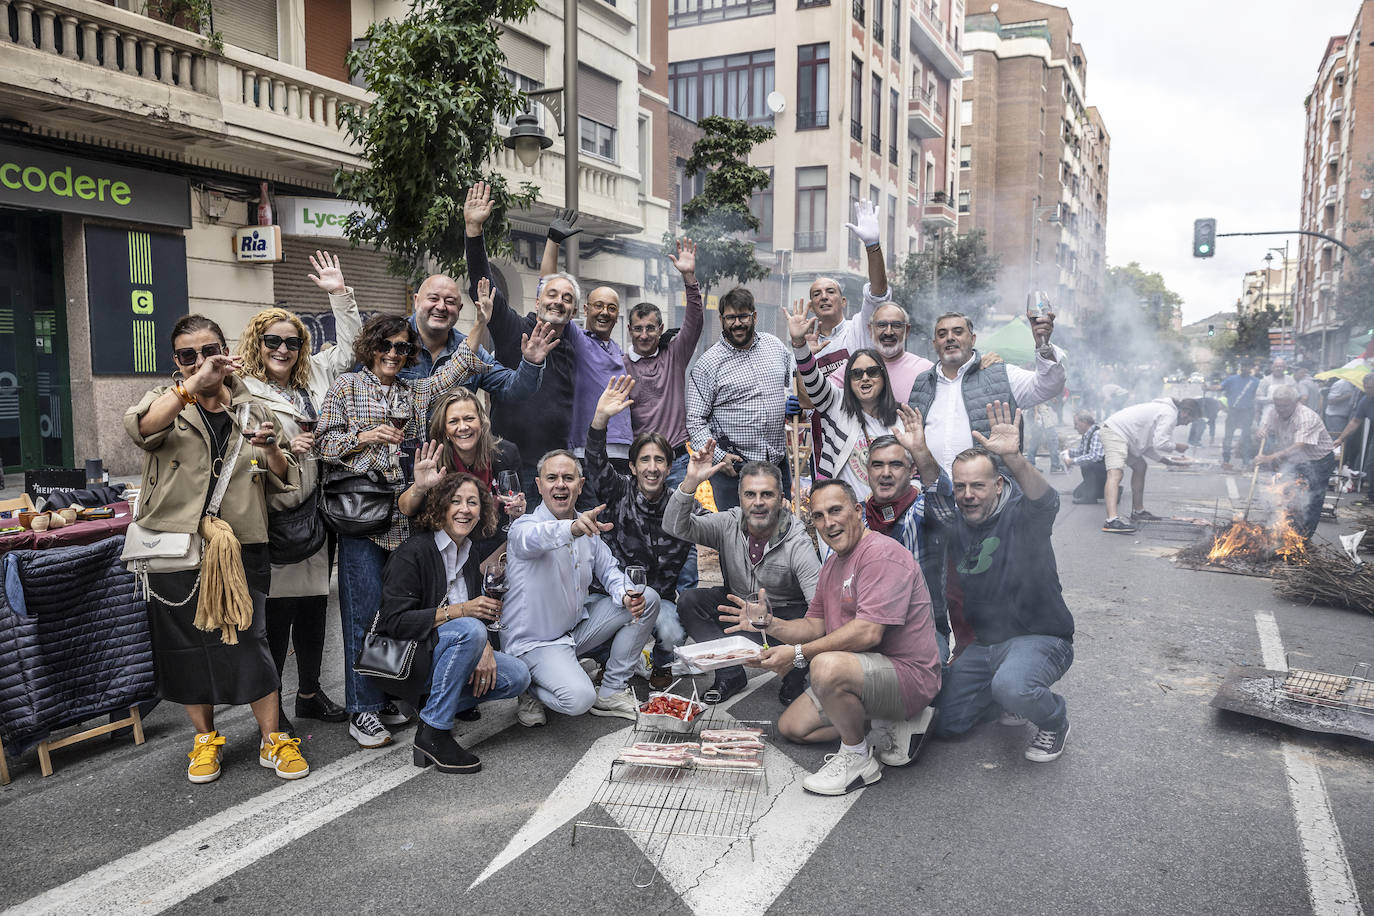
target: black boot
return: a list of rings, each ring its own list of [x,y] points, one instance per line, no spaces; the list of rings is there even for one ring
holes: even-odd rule
[[[458,744],[449,731],[432,727],[421,720],[417,728],[413,753],[413,761],[416,766],[426,767],[433,763],[440,772],[451,774],[479,772],[481,768],[480,760]]]

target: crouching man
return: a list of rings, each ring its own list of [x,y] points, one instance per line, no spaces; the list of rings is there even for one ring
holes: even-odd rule
[[[597,520],[605,505],[577,515],[575,505],[584,483],[581,464],[570,452],[555,449],[539,461],[537,486],[543,500],[537,510],[514,521],[507,538],[507,593],[502,611],[503,651],[528,665],[532,683],[529,691],[520,697],[517,720],[528,728],[546,724],[545,706],[567,715],[579,715],[589,710],[595,715],[635,719],[638,703],[628,682],[643,648],[652,640],[660,599],[651,587],[638,596],[627,591],[629,583],[600,535],[614,526]],[[609,641],[610,652],[599,692],[578,662],[578,657]],[[589,587],[594,576],[606,594],[589,596]]]
[[[1048,762],[1060,757],[1070,730],[1065,700],[1050,689],[1072,665],[1074,621],[1064,601],[1050,536],[1059,507],[1059,495],[1018,449],[1017,414],[999,401],[989,405],[990,436],[973,433],[980,445],[957,454],[952,464],[953,498],[937,492],[927,493],[926,514],[944,528],[964,598],[964,614],[976,637],[947,669],[937,705],[940,711],[938,732],[944,736],[965,733],[1000,705],[1003,724],[1033,723],[1038,730],[1024,754],[1029,761]],[[921,437],[906,437],[903,443],[913,454],[922,476],[936,474],[940,468]],[[998,473],[998,457],[1015,479],[1014,484]]]
[[[840,741],[840,748],[819,771],[802,781],[806,792],[838,796],[881,779],[881,765],[905,766],[914,760],[934,715],[929,706],[940,687],[940,659],[928,590],[915,557],[900,542],[865,529],[861,508],[850,485],[834,478],[818,482],[811,492],[811,515],[818,532],[833,552],[822,566],[815,594],[805,617],[795,620],[775,619],[767,629],[768,637],[782,644],[766,649],[754,664],[782,675],[794,669],[810,668],[811,686],[782,713],[778,730],[790,740],[809,743]],[[726,632],[754,630],[740,598],[730,595],[731,604],[720,607],[723,621],[735,624]],[[872,724],[871,737],[865,735],[867,722]]]

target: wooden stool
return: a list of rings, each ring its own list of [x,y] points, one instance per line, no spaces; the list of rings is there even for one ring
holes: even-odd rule
[[[141,745],[145,740],[140,713],[137,705],[129,706],[129,715],[125,718],[96,727],[53,741],[41,741],[37,747],[41,772],[44,777],[51,776],[54,772],[51,760],[51,751],[55,750],[115,731],[124,727],[132,727],[135,745]],[[0,754],[0,785],[8,781],[2,754]]]
[[[0,786],[8,785],[10,781],[10,777],[8,769],[6,757],[2,740],[0,742]]]

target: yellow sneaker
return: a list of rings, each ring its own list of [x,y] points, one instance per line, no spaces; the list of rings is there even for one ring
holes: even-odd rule
[[[211,782],[217,780],[221,773],[220,759],[222,746],[226,743],[226,739],[215,731],[196,734],[194,749],[188,755],[191,761],[188,767],[188,778],[190,782],[198,784]]]
[[[289,780],[301,778],[309,774],[309,765],[298,750],[300,739],[290,737],[286,732],[276,732],[270,734],[261,745],[259,762],[261,766],[275,769],[278,776]]]

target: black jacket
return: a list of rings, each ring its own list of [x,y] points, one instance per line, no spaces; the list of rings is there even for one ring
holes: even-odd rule
[[[418,641],[409,679],[403,681],[380,678],[372,680],[389,695],[403,699],[419,708],[429,693],[433,653],[437,644],[434,610],[445,601],[447,590],[447,578],[443,558],[434,540],[434,532],[421,532],[411,536],[392,553],[384,568],[381,608],[377,632],[397,638]],[[474,544],[462,572],[470,597],[481,593],[479,552]]]

